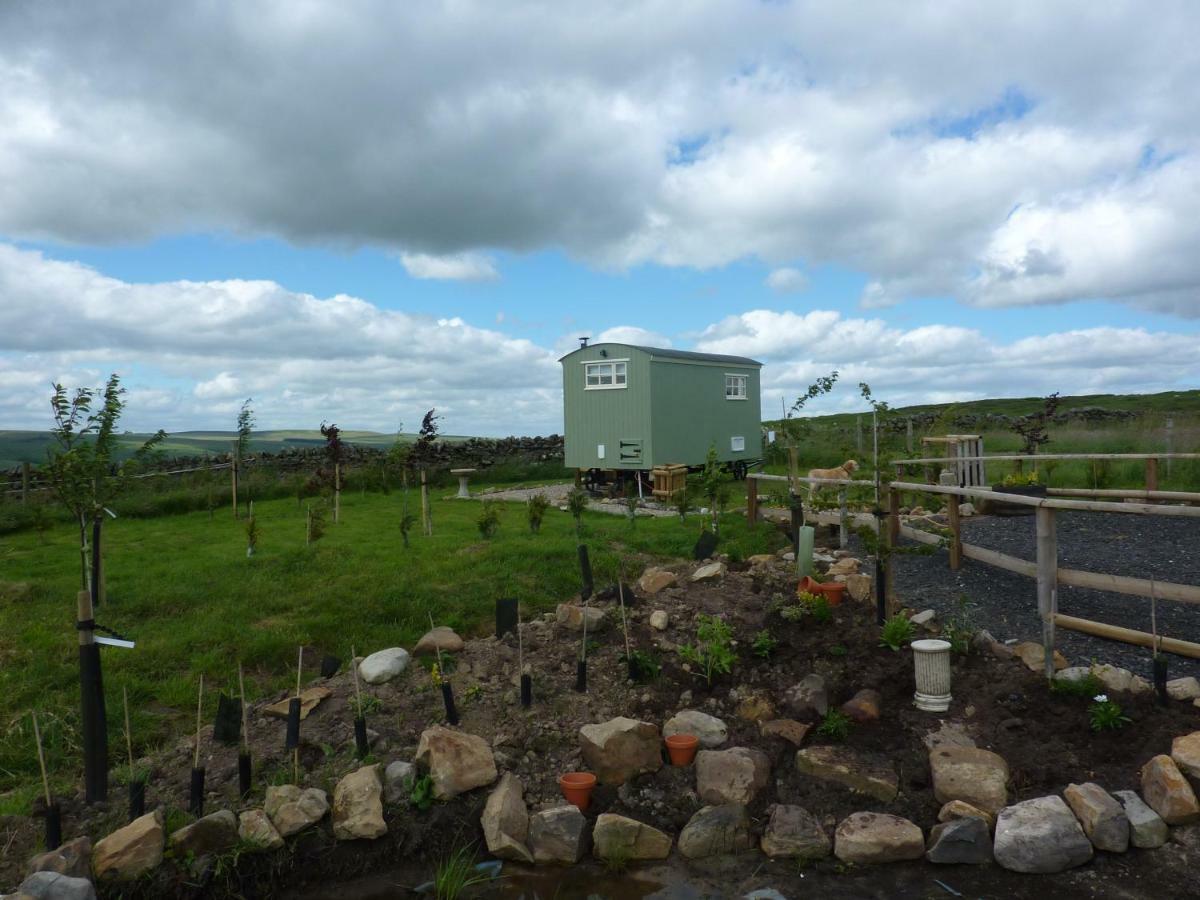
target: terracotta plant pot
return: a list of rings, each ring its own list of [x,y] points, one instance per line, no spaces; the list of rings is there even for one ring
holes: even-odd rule
[[[819,585],[819,587],[828,600],[831,607],[842,604],[846,588],[845,582],[827,582]]]
[[[820,594],[822,585],[807,574],[798,583],[797,593],[804,592],[815,594]]]
[[[585,772],[569,772],[560,776],[558,780],[561,792],[566,800],[577,807],[581,812],[585,812],[590,804],[590,798],[596,783],[596,777],[593,773]]]
[[[677,766],[686,766],[691,764],[698,750],[699,741],[697,736],[689,734],[675,734],[664,738],[672,765]]]

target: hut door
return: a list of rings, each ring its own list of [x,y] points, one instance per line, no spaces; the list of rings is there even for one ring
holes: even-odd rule
[[[640,439],[623,439],[619,441],[619,462],[623,464],[640,464],[642,461],[642,449],[643,441]]]

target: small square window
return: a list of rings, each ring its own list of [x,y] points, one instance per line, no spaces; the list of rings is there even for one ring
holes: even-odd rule
[[[726,399],[733,400],[744,400],[748,399],[748,376],[744,375],[730,374],[726,374],[725,379],[725,393]]]
[[[733,436],[731,439],[731,452],[744,452],[745,448],[745,440],[744,436]]]
[[[611,361],[609,362],[590,362],[585,364],[585,390],[623,388],[627,386],[627,361]]]

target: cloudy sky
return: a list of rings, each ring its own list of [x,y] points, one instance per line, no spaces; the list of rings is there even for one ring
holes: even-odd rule
[[[241,400],[253,396],[260,427],[413,427],[426,407],[439,406],[449,432],[485,434],[536,433],[561,429],[561,356],[580,336],[751,355],[764,361],[764,413],[833,367],[893,404],[995,396],[1171,390],[1200,384],[1200,9],[1194,2],[1052,2],[518,2],[25,2],[0,3],[0,428],[46,428],[50,382],[94,384],[118,370],[131,390],[126,425],[142,429],[232,428]],[[857,392],[846,386],[819,409],[856,408]]]

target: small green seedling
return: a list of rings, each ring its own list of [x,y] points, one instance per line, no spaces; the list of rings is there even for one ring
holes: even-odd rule
[[[880,646],[889,648],[894,651],[899,651],[903,645],[913,638],[915,630],[911,621],[900,613],[887,620],[881,631]]]

